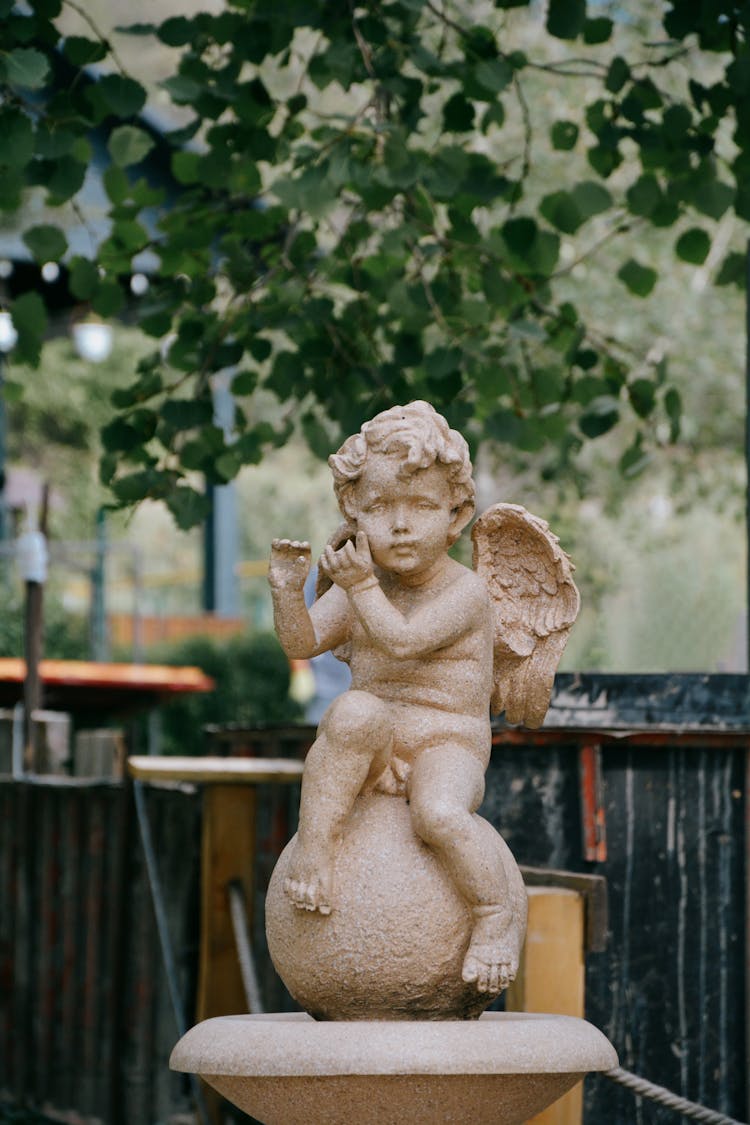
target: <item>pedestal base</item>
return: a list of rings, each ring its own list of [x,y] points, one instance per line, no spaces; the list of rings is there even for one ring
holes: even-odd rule
[[[220,1017],[198,1024],[177,1043],[170,1061],[172,1069],[200,1074],[213,1087],[244,1111],[268,1125],[420,1125],[520,1125],[561,1096],[588,1072],[606,1070],[618,1065],[616,1052],[601,1032],[583,1020],[563,1016],[522,1013],[487,1013],[473,1021],[351,1021],[317,1022],[305,1014]]]

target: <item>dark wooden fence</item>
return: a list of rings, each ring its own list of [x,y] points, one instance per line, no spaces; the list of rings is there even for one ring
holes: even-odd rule
[[[746,767],[750,735],[750,693],[745,676],[646,677],[560,676],[547,726],[536,734],[497,729],[483,810],[525,865],[603,874],[608,879],[610,931],[606,952],[588,955],[586,1015],[612,1038],[623,1065],[692,1099],[746,1121]],[[120,1125],[163,1125],[189,1109],[191,1095],[183,1077],[169,1073],[167,1059],[176,1035],[142,853],[127,785],[34,778],[0,781],[0,1099],[37,1107],[68,1121]],[[180,983],[188,1014],[193,1010],[197,957],[201,801],[195,789],[175,786],[145,790]],[[262,948],[262,898],[290,800],[287,792],[262,790],[259,813],[256,940],[268,1008],[287,1004]],[[600,1078],[586,1080],[586,1123],[672,1124],[676,1115]],[[229,752],[278,753],[278,732],[224,732],[213,740]],[[313,732],[304,728],[284,734],[289,754],[305,748]]]

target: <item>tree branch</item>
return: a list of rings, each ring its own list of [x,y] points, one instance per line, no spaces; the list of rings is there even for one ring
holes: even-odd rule
[[[115,48],[110,41],[102,32],[93,18],[77,0],[62,0],[63,4],[76,12],[79,16],[88,26],[93,33],[107,49],[112,58],[122,75],[128,76],[128,72],[121,60]]]

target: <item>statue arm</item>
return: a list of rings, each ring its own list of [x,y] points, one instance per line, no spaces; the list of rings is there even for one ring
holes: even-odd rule
[[[445,591],[435,597],[432,603],[407,618],[390,603],[379,584],[363,582],[348,591],[354,611],[371,639],[380,647],[398,658],[408,659],[425,655],[454,642],[474,628],[486,610],[486,599],[473,581],[467,581],[462,577]]]
[[[271,587],[275,628],[282,647],[289,659],[306,659],[336,647],[348,640],[350,613],[346,596],[335,585],[308,610],[304,596],[304,585],[310,566],[310,548],[308,543],[285,540],[274,540],[269,568],[269,583]]]
[[[474,628],[488,611],[486,591],[483,584],[472,572],[466,571],[448,587],[435,595],[430,604],[406,617],[391,603],[382,589],[375,573],[366,536],[358,531],[355,544],[349,541],[337,552],[331,545],[326,548],[321,559],[321,565],[337,587],[346,592],[354,613],[374,643],[397,658],[412,658],[424,655],[453,642]]]

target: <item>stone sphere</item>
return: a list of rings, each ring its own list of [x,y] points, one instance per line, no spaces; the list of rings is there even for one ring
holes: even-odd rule
[[[286,847],[273,873],[266,900],[266,926],[269,950],[276,969],[293,998],[317,1019],[456,1019],[477,1017],[494,997],[478,993],[475,984],[464,984],[460,975],[471,932],[471,911],[434,854],[413,832],[408,804],[404,798],[369,792],[358,797],[336,858],[333,910],[328,916],[294,907],[282,890],[296,836]],[[485,821],[489,853],[497,856],[501,838]]]

